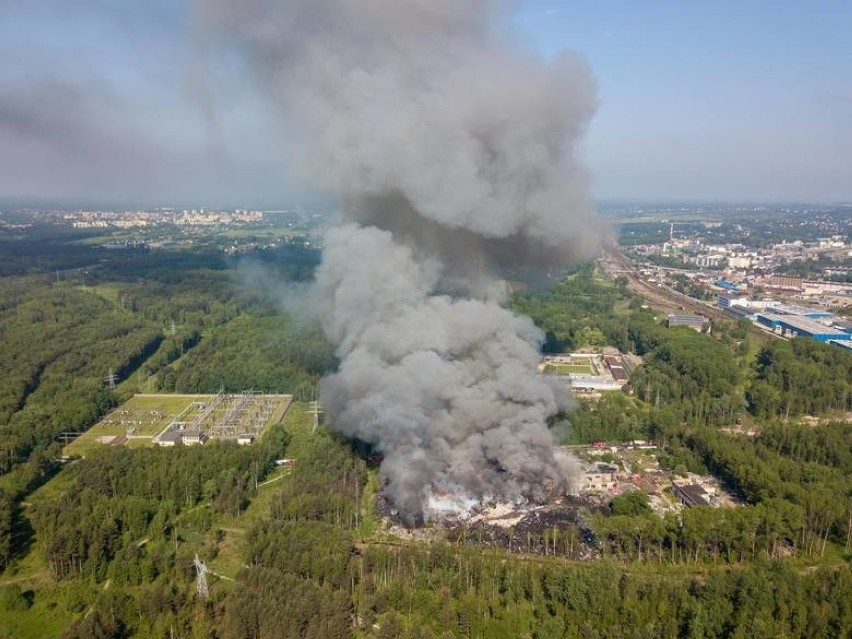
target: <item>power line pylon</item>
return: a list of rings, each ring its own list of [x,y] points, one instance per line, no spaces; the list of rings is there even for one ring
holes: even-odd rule
[[[196,592],[197,596],[204,599],[208,599],[209,593],[206,575],[207,575],[208,569],[205,563],[201,561],[196,552],[194,559],[194,566],[197,574],[196,587]]]
[[[320,415],[324,412],[318,401],[315,400],[310,403],[311,407],[308,411],[308,413],[313,415],[313,419],[312,434],[315,433],[320,421]]]

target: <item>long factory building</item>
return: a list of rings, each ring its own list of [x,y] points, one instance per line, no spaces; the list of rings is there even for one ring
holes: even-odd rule
[[[718,306],[729,314],[753,321],[786,337],[805,337],[848,349],[852,336],[852,331],[848,325],[835,321],[831,312],[799,306],[786,305],[770,300],[751,300],[745,297],[719,295]]]
[[[805,337],[824,342],[828,342],[832,340],[847,340],[852,339],[850,334],[802,316],[792,315],[784,315],[766,312],[756,314],[757,322],[788,337]]]

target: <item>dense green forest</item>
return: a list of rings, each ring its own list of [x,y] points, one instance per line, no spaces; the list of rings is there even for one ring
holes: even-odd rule
[[[773,341],[762,348],[756,359],[756,379],[746,392],[750,410],[755,416],[763,419],[784,418],[806,414],[819,414],[832,411],[852,411],[852,386],[852,353],[812,340],[796,339],[791,341]]]
[[[310,398],[321,375],[334,365],[333,350],[313,323],[291,320],[271,293],[255,286],[243,274],[244,263],[281,282],[305,279],[317,261],[317,252],[294,244],[250,254],[241,263],[214,249],[152,251],[139,248],[107,251],[70,242],[88,239],[89,235],[38,227],[27,241],[48,246],[49,260],[36,259],[42,252],[27,253],[14,240],[0,245],[0,256],[18,266],[0,280],[0,532],[0,570],[16,554],[13,547],[26,548],[29,535],[18,504],[59,469],[57,461],[66,434],[83,432],[132,393],[141,391],[234,392],[245,390],[285,391]],[[119,384],[113,389],[106,380],[112,374]]]
[[[840,637],[852,625],[852,607],[847,596],[852,585],[848,568],[828,567],[803,571],[795,563],[759,559],[720,570],[686,541],[681,551],[689,562],[669,566],[669,559],[629,565],[606,558],[592,563],[571,561],[555,556],[512,555],[467,545],[374,542],[364,538],[357,512],[368,481],[364,465],[341,441],[322,433],[303,444],[296,471],[285,479],[268,512],[246,533],[242,550],[246,565],[235,575],[236,581],[215,580],[207,602],[191,595],[191,575],[173,575],[166,566],[174,559],[166,531],[158,547],[149,541],[140,551],[121,550],[121,534],[112,561],[89,577],[99,584],[112,577],[110,590],[99,593],[90,612],[82,615],[66,630],[65,637],[153,635],[151,627],[181,635],[230,637],[602,637]],[[730,549],[718,522],[712,524],[720,555],[741,553],[739,548]],[[124,536],[132,541],[162,525],[154,518],[146,529],[141,525]],[[197,496],[170,495],[167,503],[186,508]],[[693,519],[706,518],[714,511],[697,509],[686,512],[688,531]],[[168,587],[170,578],[184,585],[178,593]],[[225,452],[205,449],[198,454],[217,456]],[[751,555],[749,539],[742,554]],[[617,526],[618,515],[608,525]]]
[[[116,312],[114,305],[96,295],[68,285],[51,285],[32,280],[18,280],[5,287],[0,315],[0,340],[3,356],[0,362],[0,471],[7,471],[37,448],[47,449],[60,432],[83,430],[115,403],[116,398],[103,381],[110,372],[124,379],[159,349],[164,340],[163,330],[149,320],[134,314]]]
[[[81,269],[92,266],[109,257],[109,250],[88,244],[87,240],[97,235],[97,231],[80,230],[53,224],[43,224],[35,223],[26,232],[13,235],[4,232],[0,237],[0,277],[19,276],[30,274],[49,274],[53,276],[66,273],[70,270]]]
[[[285,316],[272,307],[240,315],[229,322],[226,330],[216,331],[187,354],[177,366],[168,366],[161,369],[157,377],[157,389],[163,392],[216,392],[219,388],[236,389],[253,389],[268,392],[286,391],[307,399],[321,375],[335,366],[333,348],[327,343],[318,327],[301,325]]]
[[[643,365],[631,375],[631,384],[636,396],[647,404],[673,411],[684,423],[717,426],[729,425],[747,412],[760,421],[780,421],[805,415],[838,414],[852,410],[852,353],[812,340],[802,339],[765,341],[754,355],[759,336],[752,335],[748,324],[731,320],[714,320],[711,334],[696,332],[684,327],[670,329],[650,311],[641,309],[639,300],[629,296],[623,287],[596,277],[591,265],[584,265],[543,294],[520,295],[511,303],[516,310],[532,317],[546,335],[544,347],[545,352],[566,352],[610,345],[643,357]],[[629,416],[611,414],[600,427],[626,434],[625,423],[632,420]],[[605,439],[623,441],[628,438],[589,432],[589,438],[571,440],[576,443]],[[582,414],[576,422],[585,431],[590,417]],[[647,429],[633,429],[634,434],[649,434]],[[608,410],[604,402],[596,420]]]
[[[159,563],[173,561],[174,557],[162,557],[156,553],[168,548],[172,532],[181,515],[202,529],[210,526],[211,513],[227,513],[238,516],[248,503],[252,492],[274,466],[274,460],[285,453],[288,436],[280,427],[271,431],[258,446],[242,447],[235,443],[215,442],[203,448],[181,447],[173,451],[157,447],[137,450],[105,447],[68,470],[65,480],[69,484],[64,497],[33,508],[30,518],[53,576],[59,579],[88,575],[101,582],[109,575],[120,583],[137,584],[151,579],[164,569]]]
[[[532,317],[545,333],[545,350],[556,352],[612,346],[641,358],[625,391],[579,400],[575,409],[554,419],[553,430],[569,444],[654,439],[661,468],[715,475],[742,504],[735,508],[698,507],[659,517],[641,492],[624,494],[602,507],[582,507],[579,516],[536,529],[511,527],[496,536],[473,524],[446,530],[429,524],[414,537],[389,528],[376,510],[381,488],[378,470],[364,459],[360,447],[314,425],[303,401],[314,399],[318,379],[336,365],[334,351],[316,325],[282,309],[278,286],[309,280],[319,254],[297,242],[254,252],[237,261],[211,243],[169,250],[86,248],[87,234],[34,237],[51,249],[30,254],[11,241],[0,252],[15,257],[0,284],[0,637],[246,637],[459,639],[498,637],[617,639],[661,637],[842,637],[852,635],[852,426],[840,419],[851,407],[852,356],[815,342],[760,339],[744,322],[714,321],[710,335],[666,326],[619,282],[609,281],[590,264],[575,267],[548,291],[517,294],[510,306]],[[171,448],[104,447],[82,459],[62,461],[58,435],[87,429],[106,412],[135,392],[215,392],[221,389],[290,392],[297,400],[285,418],[252,447],[223,443]],[[195,555],[208,565],[209,596],[196,593]],[[745,419],[754,435],[733,434],[726,429]],[[797,423],[802,415],[819,415],[819,426]],[[292,467],[275,466],[282,456],[296,460]],[[111,371],[119,378],[113,390],[104,379]]]

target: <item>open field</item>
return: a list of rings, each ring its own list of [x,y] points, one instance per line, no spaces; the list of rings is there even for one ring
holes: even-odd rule
[[[594,375],[595,373],[591,365],[578,363],[566,364],[555,363],[546,365],[544,372],[548,374],[565,375],[579,374],[584,375]]]
[[[544,358],[543,365],[540,369],[545,374],[569,376],[570,375],[577,375],[596,376],[601,374],[599,370],[599,362],[594,361],[599,357],[583,353],[577,354],[548,356]]]
[[[114,283],[104,283],[83,287],[79,287],[91,292],[92,292],[102,297],[115,305],[120,305],[118,297],[120,290],[126,285],[116,282]]]
[[[100,422],[65,447],[63,454],[67,456],[83,456],[102,445],[124,445],[134,447],[154,445],[153,438],[174,422],[197,428],[213,436],[234,436],[242,432],[261,432],[270,424],[281,421],[290,404],[291,397],[286,395],[223,395],[219,396],[207,394],[138,394],[111,412]]]

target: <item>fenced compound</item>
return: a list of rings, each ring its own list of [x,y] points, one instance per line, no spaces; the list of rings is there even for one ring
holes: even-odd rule
[[[289,405],[292,397],[288,395],[269,395],[251,390],[236,394],[225,394],[222,390],[205,403],[195,402],[197,411],[189,422],[175,419],[161,432],[154,437],[154,442],[166,445],[177,439],[176,434],[183,432],[193,434],[193,442],[197,441],[196,436],[202,433],[206,438],[235,439],[243,435],[258,436],[274,414],[282,417]],[[184,444],[188,442],[184,437]]]
[[[280,402],[280,397],[276,396],[264,395],[254,391],[249,391],[241,394],[229,396],[229,405],[223,418],[216,423],[211,429],[211,435],[218,437],[235,437],[242,434],[253,435],[258,435]]]
[[[211,438],[255,441],[268,425],[280,422],[291,404],[292,395],[269,395],[254,391],[232,394],[221,391],[215,395],[141,394],[135,396],[113,411],[86,433],[73,433],[74,437],[65,437],[65,455],[84,455],[92,449],[104,444],[134,446],[169,445],[201,443]]]
[[[198,412],[194,416],[191,423],[189,425],[189,429],[195,431],[202,431],[206,421],[209,421],[210,417],[215,414],[225,399],[224,391],[220,389],[220,392],[207,402],[194,402],[191,406],[198,407]]]

